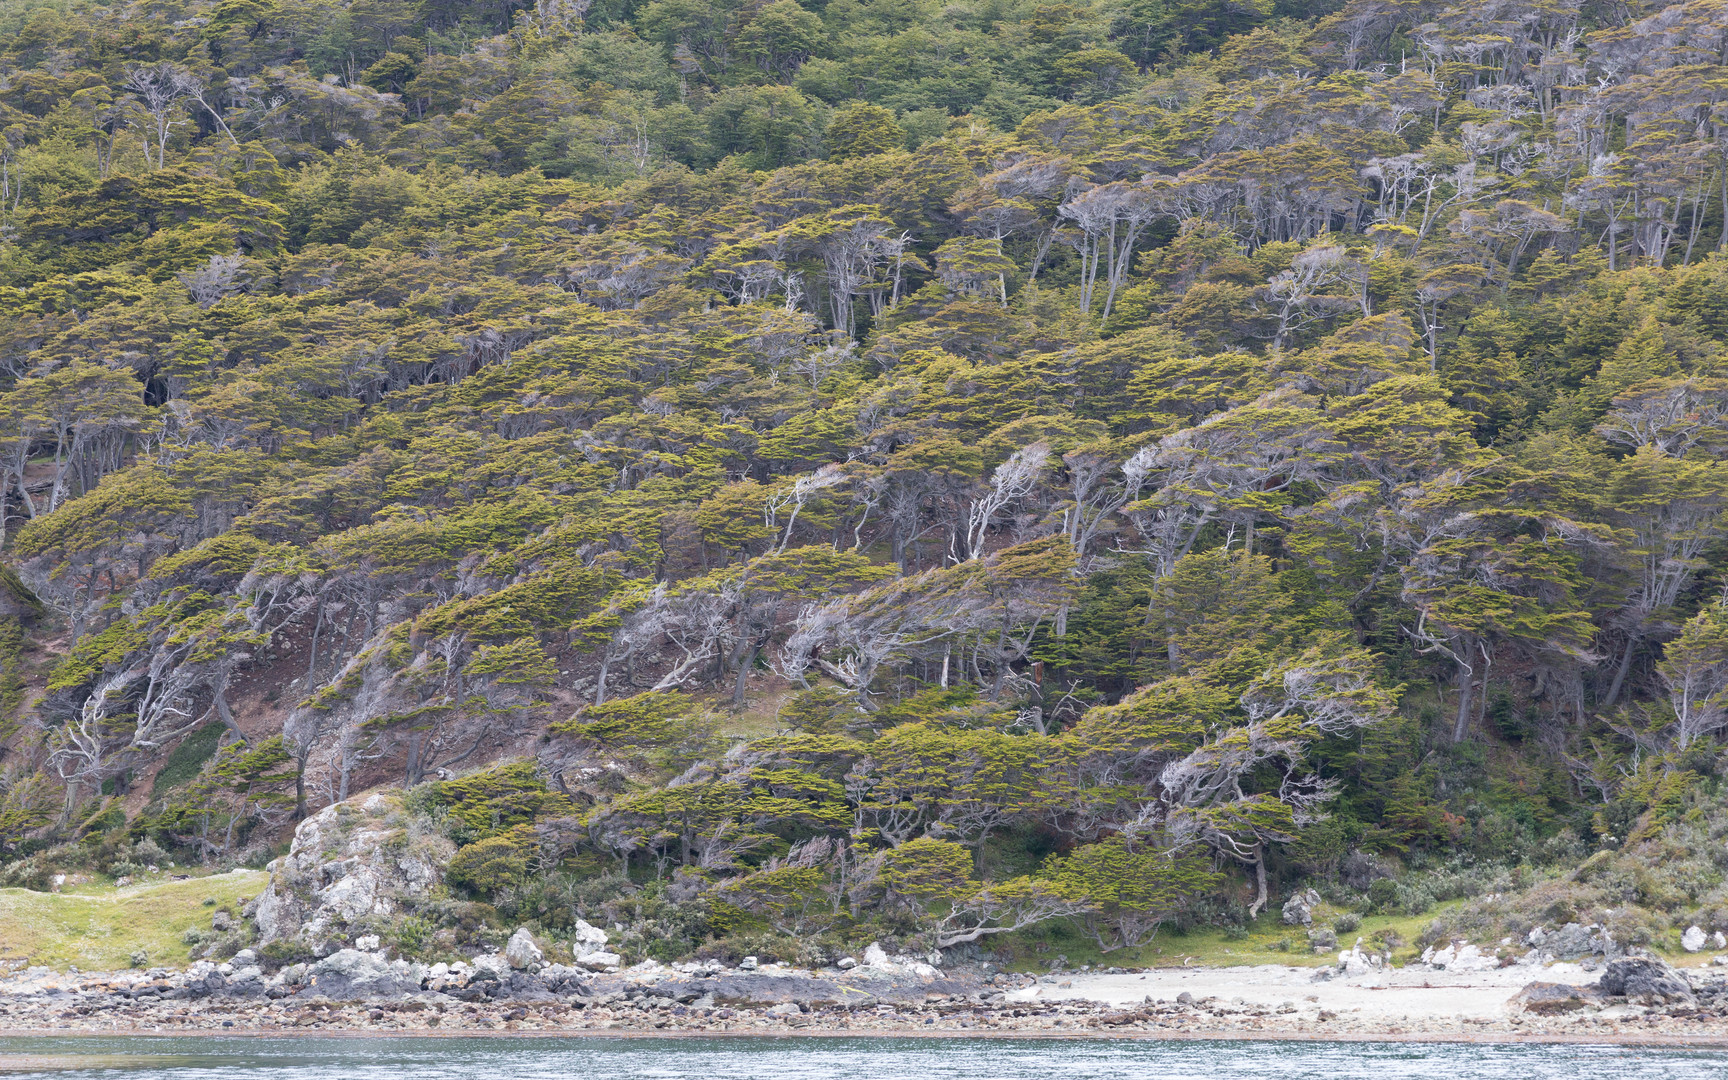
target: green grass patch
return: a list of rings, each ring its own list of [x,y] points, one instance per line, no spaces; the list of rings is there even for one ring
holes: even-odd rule
[[[111,886],[91,886],[74,893],[50,894],[15,888],[0,890],[0,961],[21,961],[62,970],[72,965],[86,971],[126,969],[134,952],[143,952],[151,965],[184,966],[190,950],[181,937],[189,928],[209,929],[213,907],[226,904],[236,910],[239,900],[256,896],[268,882],[268,874],[260,871],[239,871],[225,874],[116,889]],[[216,899],[216,905],[205,905],[206,898]]]
[[[152,789],[152,798],[194,779],[203,766],[216,752],[225,727],[221,722],[212,722],[187,735],[170,755],[156,775]]]

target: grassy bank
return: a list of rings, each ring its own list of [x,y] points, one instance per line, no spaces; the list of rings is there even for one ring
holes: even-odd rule
[[[182,936],[190,928],[209,929],[213,912],[223,907],[238,911],[238,904],[258,894],[269,877],[262,871],[239,871],[232,873],[116,889],[111,886],[87,886],[77,892],[51,894],[16,888],[0,889],[0,961],[86,970],[113,970],[131,967],[134,954],[143,954],[148,964],[185,965],[189,949]]]

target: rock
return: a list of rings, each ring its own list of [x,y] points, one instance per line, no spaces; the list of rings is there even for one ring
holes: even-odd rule
[[[1437,949],[1431,948],[1423,953],[1423,962],[1436,969],[1462,973],[1486,971],[1498,967],[1498,959],[1491,954],[1484,954],[1476,945],[1465,943],[1452,943]]]
[[[875,1003],[877,995],[861,988],[802,972],[784,974],[733,971],[715,977],[665,983],[645,988],[648,993],[686,1003],[706,1000],[723,1004],[816,1006],[840,1004],[859,1005]],[[923,1001],[924,987],[888,990],[896,996]]]
[[[1362,952],[1358,945],[1340,952],[1338,958],[1338,968],[1341,973],[1347,976],[1358,976],[1367,974],[1377,966],[1371,962],[1370,957]]]
[[[1178,994],[1176,1000],[1178,1004],[1190,1005],[1194,1003],[1195,999],[1191,992],[1184,991]]]
[[[504,955],[511,967],[522,970],[527,970],[542,964],[545,955],[534,941],[531,932],[525,927],[520,927],[510,938],[505,948]]]
[[[882,969],[887,969],[893,966],[888,956],[879,943],[873,941],[864,951],[862,963],[867,967]]]
[[[609,969],[617,969],[622,963],[622,958],[619,954],[600,951],[596,951],[579,955],[576,960],[577,965],[592,971],[605,971]]]
[[[1611,959],[1619,956],[1623,951],[1606,930],[1596,925],[1583,926],[1576,923],[1570,923],[1546,935],[1539,946],[1558,960],[1570,962],[1597,955]]]
[[[356,948],[362,951],[377,951],[380,946],[380,938],[376,935],[363,935],[356,938],[354,943]]]
[[[759,967],[759,959],[755,956],[745,956],[740,962],[738,966],[741,971],[756,971]]]
[[[1314,908],[1320,905],[1322,901],[1318,893],[1310,889],[1293,894],[1285,903],[1282,910],[1282,919],[1285,924],[1307,926],[1312,924]]]
[[[608,940],[608,935],[605,931],[590,924],[583,920],[577,919],[572,938],[573,945],[604,946]],[[577,952],[584,951],[578,948]]]
[[[772,1017],[785,1017],[801,1015],[803,1010],[795,1003],[787,1002],[772,1006],[765,1010],[765,1015]]]
[[[417,990],[419,986],[407,987],[389,963],[373,954],[353,949],[342,949],[321,960],[311,968],[310,981],[319,994],[334,1000],[355,1000],[360,998],[396,996],[410,989]]]
[[[1701,952],[1708,940],[1706,933],[1701,927],[1694,925],[1687,928],[1683,933],[1681,939],[1681,945],[1684,950],[1690,953]]]
[[[470,963],[476,977],[503,981],[511,975],[511,964],[503,955],[493,953],[479,955],[472,957]]]
[[[1352,851],[1346,854],[1340,865],[1341,876],[1346,884],[1351,888],[1358,891],[1367,891],[1374,880],[1394,877],[1392,869],[1382,860],[1358,851]]]
[[[1608,964],[1597,985],[1600,992],[1610,996],[1621,996],[1646,1004],[1657,1003],[1672,1004],[1693,1002],[1691,988],[1668,964],[1654,957],[1634,957],[1614,960]]]
[[[454,854],[454,845],[442,837],[427,836],[408,841],[404,825],[398,824],[401,795],[380,793],[367,796],[361,806],[352,801],[329,806],[298,824],[289,853],[270,864],[271,881],[253,904],[261,944],[292,938],[314,943],[340,927],[370,916],[392,917],[400,910],[403,898],[425,896],[442,882],[442,868]]]
[[[1528,984],[1508,1001],[1508,1008],[1536,1015],[1556,1015],[1581,1010],[1592,1004],[1593,990],[1562,983],[1536,981]]]
[[[1326,951],[1330,951],[1336,948],[1338,943],[1336,933],[1330,929],[1321,928],[1308,931],[1307,936],[1312,949]]]
[[[1728,949],[1728,936],[1721,931],[1717,931],[1711,935],[1710,941],[1713,947],[1719,950],[1724,949]]]
[[[844,957],[838,961],[836,966],[842,970],[852,970],[858,966],[858,962],[855,958],[849,957]]]
[[[216,911],[212,917],[212,929],[217,932],[226,932],[233,928],[233,918],[227,911]]]

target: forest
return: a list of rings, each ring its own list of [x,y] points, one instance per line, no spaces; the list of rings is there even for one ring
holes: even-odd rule
[[[1144,947],[1162,927],[1246,926],[1309,886],[1343,909],[1414,914],[1493,893],[1477,928],[1597,920],[1640,944],[1728,921],[1728,463],[1728,4],[1720,0],[841,0],[5,0],[0,29],[0,883],[36,887],[69,867],[118,877],[147,862],[263,866],[307,815],[368,790],[393,787],[460,848],[417,923],[467,935],[523,919],[554,929],[602,906],[645,952],[782,951],[873,939],[964,949],[1058,930],[1104,953]]]

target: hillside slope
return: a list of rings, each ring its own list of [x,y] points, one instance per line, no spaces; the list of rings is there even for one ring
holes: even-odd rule
[[[7,0],[0,15],[0,625],[0,883],[46,888],[58,872],[124,877],[155,861],[260,868],[320,809],[374,788],[406,788],[406,814],[457,851],[413,935],[465,940],[602,913],[668,953],[979,947],[1033,958],[1145,948],[1160,928],[1236,934],[1312,886],[1339,917],[1403,918],[1551,879],[1580,885],[1540,921],[1603,921],[1633,905],[1651,945],[1691,923],[1728,932],[1714,857],[1611,870],[1715,812],[1727,720],[1728,168],[1722,124],[1728,25],[1716,0],[1615,5],[1294,0],[1173,4],[659,0],[602,5],[203,0],[147,5]]]

